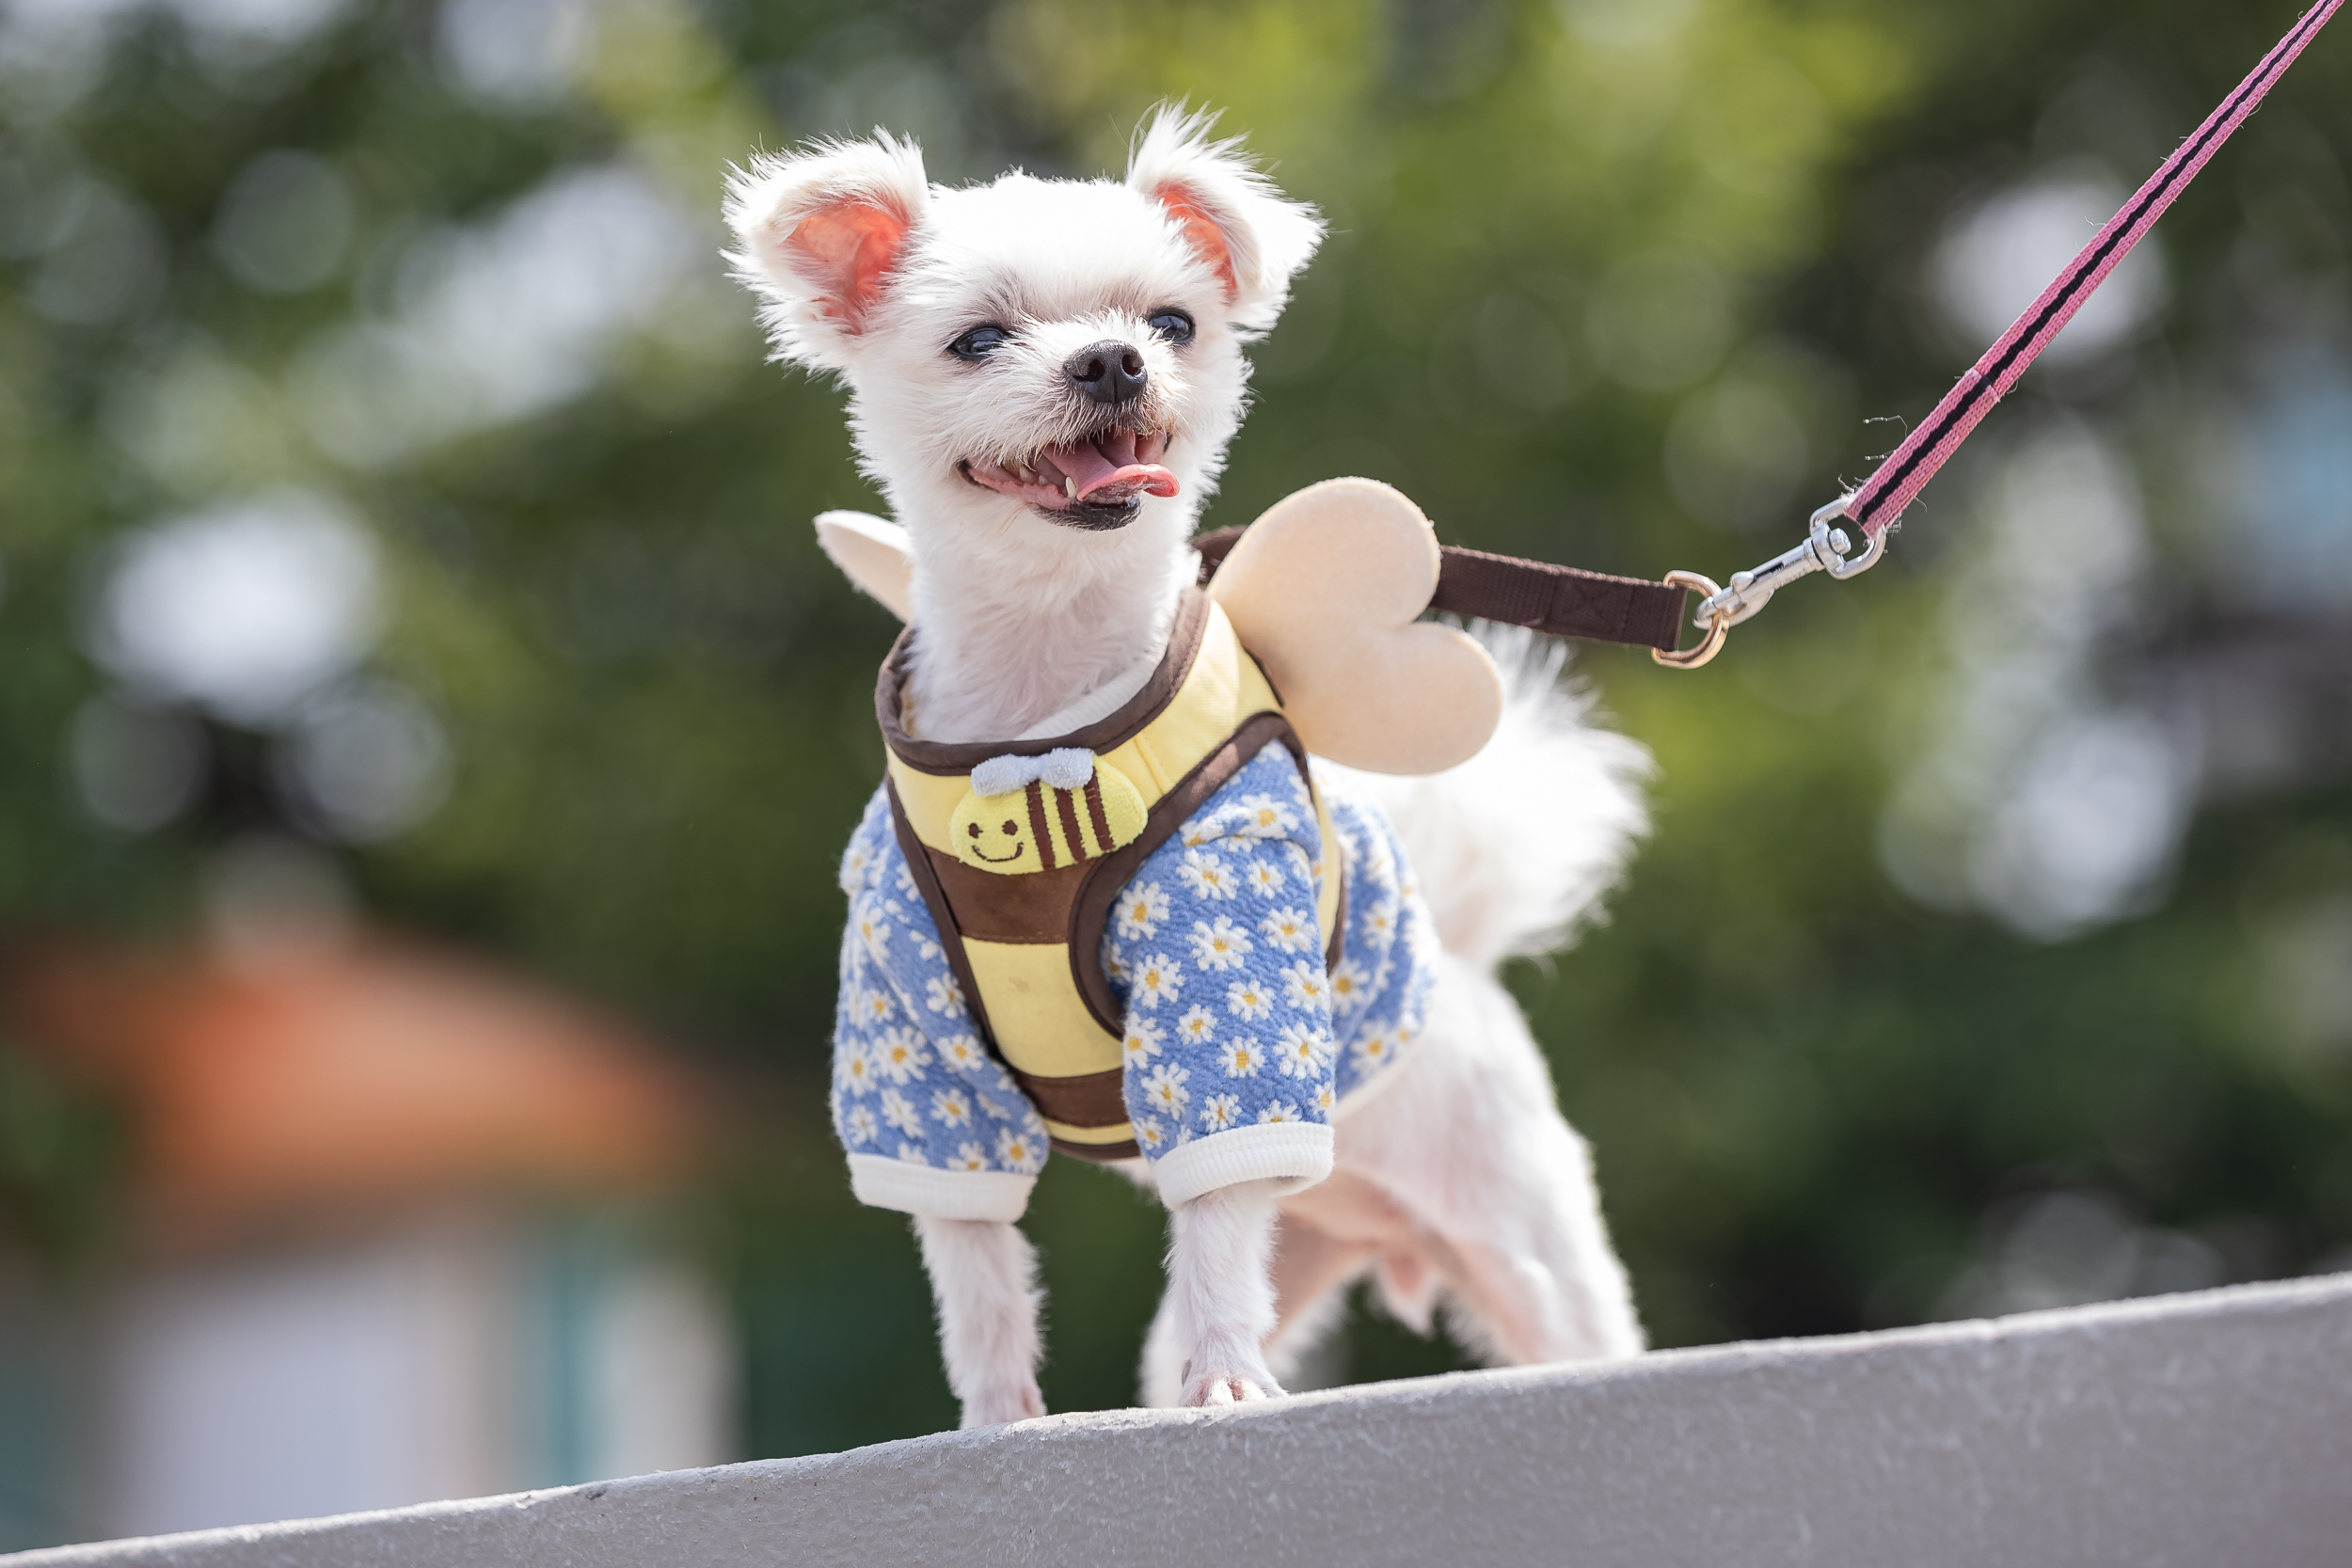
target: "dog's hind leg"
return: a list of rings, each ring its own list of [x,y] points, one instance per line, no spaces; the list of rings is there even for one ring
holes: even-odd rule
[[[1370,1241],[1327,1232],[1305,1217],[1286,1211],[1279,1217],[1272,1269],[1278,1326],[1266,1348],[1267,1362],[1287,1384],[1294,1386],[1315,1351],[1338,1325],[1345,1312],[1344,1288],[1366,1270],[1375,1249]]]
[[[1495,979],[1445,957],[1422,1039],[1394,1070],[1408,1075],[1340,1120],[1339,1169],[1377,1186],[1407,1212],[1425,1237],[1423,1252],[1474,1320],[1497,1359],[1524,1363],[1633,1354],[1644,1345],[1625,1273],[1609,1243],[1584,1144],[1560,1115],[1543,1060],[1512,999]]]
[[[1041,1354],[1035,1251],[1015,1225],[997,1221],[946,1220],[919,1216],[914,1222],[938,1309],[942,1351],[950,1387],[961,1402],[961,1426],[967,1429],[1041,1416],[1046,1413],[1035,1375]]]
[[[1180,1405],[1184,1392],[1185,1352],[1178,1323],[1175,1293],[1172,1288],[1165,1291],[1146,1335],[1138,1378],[1140,1405],[1155,1408],[1170,1408]]]

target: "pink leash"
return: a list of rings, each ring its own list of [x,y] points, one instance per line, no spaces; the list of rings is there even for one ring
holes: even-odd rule
[[[1960,380],[1928,418],[1858,489],[1815,513],[1807,541],[1753,571],[1737,573],[1724,588],[1690,573],[1670,574],[1667,580],[1707,593],[1694,620],[1708,632],[1703,643],[1682,654],[1659,655],[1661,661],[1692,668],[1711,657],[1730,627],[1759,610],[1778,587],[1818,569],[1841,578],[1856,575],[1878,562],[1904,510],[2247,118],[2344,1],[2324,0],[2313,6]],[[1842,518],[1859,526],[1859,548],[1848,529],[1836,525]]]

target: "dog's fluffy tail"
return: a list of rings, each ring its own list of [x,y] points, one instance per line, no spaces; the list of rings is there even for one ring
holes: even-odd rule
[[[1559,641],[1514,627],[1473,623],[1471,631],[1495,657],[1505,681],[1506,703],[1497,734],[1476,756],[1444,773],[1414,778],[1346,773],[1392,820],[1448,951],[1489,972],[1513,956],[1536,956],[1558,949],[1599,913],[1599,898],[1615,883],[1649,821],[1642,786],[1653,768],[1645,746],[1593,723],[1590,693],[1562,678],[1567,652]]]

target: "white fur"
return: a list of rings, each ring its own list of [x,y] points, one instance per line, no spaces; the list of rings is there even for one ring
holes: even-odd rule
[[[1038,1320],[1042,1296],[1037,1288],[1035,1251],[1016,1226],[996,1222],[916,1217],[914,1224],[933,1288],[949,1385],[961,1402],[964,1428],[990,1425],[1045,1414],[1035,1374],[1042,1354]]]
[[[1269,1266],[1276,1224],[1275,1181],[1252,1181],[1212,1192],[1180,1207],[1172,1216],[1168,1264],[1169,1283],[1161,1312],[1172,1322],[1161,1340],[1170,1354],[1181,1354],[1171,1402],[1196,1406],[1237,1402],[1279,1395],[1283,1391],[1266,1364],[1264,1347],[1277,1329],[1277,1310]]]
[[[956,741],[1053,732],[1111,711],[1157,659],[1196,559],[1186,544],[1246,405],[1246,343],[1271,327],[1322,230],[1311,210],[1288,202],[1200,118],[1165,110],[1138,137],[1125,182],[1042,181],[1017,173],[964,190],[929,185],[915,147],[884,136],[755,160],[729,187],[737,272],[757,294],[778,357],[842,377],[862,467],[883,492],[913,552],[910,721],[924,736]],[[1391,809],[1447,947],[1424,1035],[1388,1078],[1411,1087],[1356,1096],[1341,1107],[1334,1177],[1280,1201],[1256,1182],[1203,1196],[1172,1215],[1168,1298],[1149,1338],[1143,1384],[1151,1402],[1217,1403],[1279,1393],[1267,1354],[1294,1359],[1333,1318],[1336,1288],[1375,1266],[1390,1308],[1424,1328],[1442,1291],[1489,1354],[1513,1361],[1632,1354],[1642,1342],[1624,1278],[1602,1228],[1584,1147],[1558,1114],[1543,1060],[1493,970],[1507,956],[1552,946],[1590,910],[1643,827],[1640,748],[1585,724],[1582,706],[1559,689],[1557,657],[1506,639],[1498,645],[1515,679],[1502,731],[1480,757],[1433,780],[1356,780]],[[1149,374],[1132,417],[1165,432],[1177,495],[1145,497],[1133,522],[1107,531],[1078,531],[964,474],[1086,435],[1099,419],[1062,374],[1069,354],[1108,337],[1137,348]],[[940,1313],[943,1354],[967,1426],[1040,1414],[1034,1255],[1010,1224],[916,1220]],[[983,322],[1011,328],[1010,341],[978,365],[955,358],[946,345]],[[1162,341],[1146,322],[1169,307],[1188,311],[1199,327],[1191,344]],[[857,551],[860,543],[836,527],[828,549]]]
[[[839,373],[850,387],[850,420],[864,471],[881,487],[914,546],[913,611],[921,629],[910,675],[910,710],[926,737],[959,741],[1017,735],[1158,655],[1193,559],[1184,547],[1242,414],[1248,368],[1241,347],[1271,324],[1321,232],[1311,212],[1281,198],[1199,119],[1163,113],[1140,137],[1127,182],[1043,181],[1015,171],[988,185],[955,190],[923,184],[919,150],[887,138],[758,160],[732,182],[727,213],[740,244],[730,259],[756,293],[780,358]],[[1172,432],[1165,462],[1181,483],[1176,497],[1144,499],[1138,521],[1108,533],[1053,529],[1025,503],[971,483],[959,464],[1000,461],[1080,434],[1093,411],[1073,396],[1060,370],[1070,353],[1108,337],[1134,343],[1148,365],[1150,416]],[[809,274],[788,248],[791,230],[828,200],[903,214],[904,251],[883,292],[852,327],[825,311],[836,283]],[[1217,219],[1241,287],[1232,295],[1157,197],[1177,189]],[[943,351],[964,329],[993,320],[1019,327],[1014,341],[983,367],[961,363]],[[1159,341],[1144,321],[1168,305],[1188,310],[1199,325],[1195,341],[1180,348]]]

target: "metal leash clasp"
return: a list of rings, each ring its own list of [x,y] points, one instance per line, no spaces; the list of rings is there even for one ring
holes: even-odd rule
[[[1691,649],[1674,653],[1652,650],[1658,663],[1692,670],[1708,663],[1723,645],[1730,628],[1755,616],[1780,588],[1814,572],[1825,572],[1839,580],[1854,577],[1873,566],[1884,554],[1891,527],[1872,536],[1856,528],[1837,526],[1853,496],[1850,494],[1815,511],[1806,540],[1755,568],[1736,573],[1723,587],[1697,573],[1669,572],[1666,582],[1706,594],[1693,614],[1693,624],[1706,630],[1704,641]],[[1863,533],[1861,548],[1855,548],[1854,534]]]

